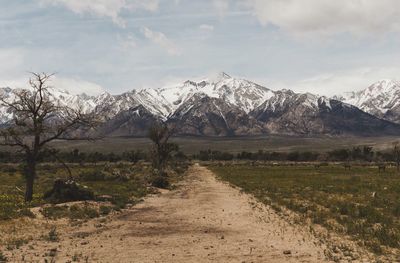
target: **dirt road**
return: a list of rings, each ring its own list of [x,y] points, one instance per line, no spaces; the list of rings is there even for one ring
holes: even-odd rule
[[[110,217],[106,222],[94,220],[78,226],[70,226],[60,230],[60,241],[56,243],[37,241],[15,253],[12,259],[17,261],[23,258],[29,262],[44,262],[44,258],[48,258],[48,263],[53,258],[54,262],[71,262],[76,261],[85,262],[325,262],[324,249],[314,237],[304,228],[287,223],[271,209],[257,203],[250,197],[222,182],[218,181],[208,169],[194,164],[190,169],[187,179],[175,190],[146,198],[144,202],[121,213]]]

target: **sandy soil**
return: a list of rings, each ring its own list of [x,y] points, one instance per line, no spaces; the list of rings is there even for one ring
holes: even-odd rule
[[[118,214],[110,216],[106,219],[97,219],[71,226],[66,221],[57,223],[60,241],[54,242],[35,240],[17,250],[6,253],[11,262],[72,262],[76,261],[85,262],[272,262],[327,262],[324,253],[326,247],[305,228],[289,223],[271,209],[257,202],[249,196],[223,182],[218,181],[210,171],[198,165],[194,165],[190,170],[187,177],[175,191],[164,191],[160,194],[148,197],[145,201]]]

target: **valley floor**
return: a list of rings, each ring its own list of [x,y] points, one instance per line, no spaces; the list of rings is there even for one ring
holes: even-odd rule
[[[76,261],[85,262],[278,262],[328,262],[326,244],[314,236],[307,228],[291,223],[272,209],[257,202],[254,198],[216,179],[213,173],[206,168],[199,165],[195,165],[190,168],[186,178],[176,190],[166,191],[146,198],[144,202],[125,210],[121,213],[111,215],[105,219],[94,219],[78,225],[70,225],[67,221],[57,223],[59,242],[49,242],[42,239],[34,240],[16,250],[10,251],[6,254],[10,262],[45,262],[72,262]],[[32,225],[40,223],[38,217]],[[49,224],[48,220],[42,224]]]

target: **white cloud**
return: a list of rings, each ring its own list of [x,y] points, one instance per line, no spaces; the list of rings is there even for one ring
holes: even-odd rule
[[[122,50],[127,51],[131,50],[137,47],[136,38],[134,35],[130,34],[124,37],[120,35],[118,35],[118,40],[120,44]]]
[[[213,4],[217,11],[220,17],[223,17],[229,9],[230,5],[230,1],[228,0],[213,0]]]
[[[179,55],[180,53],[178,49],[174,43],[163,33],[161,32],[153,31],[146,27],[143,27],[141,30],[145,37],[154,43],[166,50],[169,55]]]
[[[158,10],[159,4],[159,0],[132,0],[128,1],[130,9],[141,9],[153,12]]]
[[[392,31],[396,31],[400,29],[400,1],[396,0],[306,0],[300,1],[296,0],[244,0],[253,11],[254,14],[263,25],[274,25],[288,32],[299,35],[310,34],[332,35],[340,33],[349,33],[357,35],[384,33]]]
[[[95,83],[75,78],[71,78],[61,77],[55,76],[52,81],[51,85],[59,89],[68,91],[69,93],[74,94],[80,94],[85,93],[89,95],[98,95],[105,91],[104,88],[99,85]]]
[[[32,68],[46,68],[47,66],[43,65],[43,61],[35,62],[35,67],[29,62],[28,50],[17,48],[11,49],[0,49],[0,87],[25,88],[28,86],[28,81],[30,76],[29,71],[40,71]],[[99,94],[105,90],[101,86],[91,82],[82,80],[78,78],[72,78],[62,77],[56,74],[52,79],[52,85],[60,89],[68,90],[72,94],[86,93],[90,95],[94,95]]]
[[[214,26],[212,25],[207,24],[203,24],[199,26],[199,29],[206,31],[212,31],[214,30]]]
[[[19,72],[24,64],[26,50],[18,48],[11,48],[9,49],[0,49],[0,77],[7,77],[14,76],[19,73],[23,72]]]
[[[83,14],[88,13],[102,17],[106,17],[111,18],[114,23],[122,27],[125,27],[125,22],[123,18],[121,18],[120,13],[124,10],[134,10],[141,9],[149,11],[156,11],[158,8],[158,0],[95,0],[39,0],[41,4],[46,5],[62,5],[69,9],[75,13],[79,14]]]
[[[364,67],[366,68],[361,68],[344,71],[340,71],[320,74],[319,75],[301,80],[289,82],[277,82],[271,81],[269,82],[263,81],[263,83],[270,83],[266,86],[276,89],[291,89],[297,92],[307,92],[329,96],[340,95],[346,92],[357,91],[368,87],[379,80],[388,79],[398,80],[400,76],[400,67],[394,67],[376,68]]]

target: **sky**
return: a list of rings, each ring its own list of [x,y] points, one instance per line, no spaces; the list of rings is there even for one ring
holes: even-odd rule
[[[302,92],[310,92],[329,96],[362,89],[381,79],[400,79],[400,1],[394,0],[187,0],[0,0],[0,86],[23,87],[27,82],[30,71],[56,73],[53,85],[77,94],[83,92],[94,95],[104,91],[114,94],[141,88],[156,88],[190,79],[211,76],[223,71],[233,76],[248,79],[275,90],[284,88]]]

